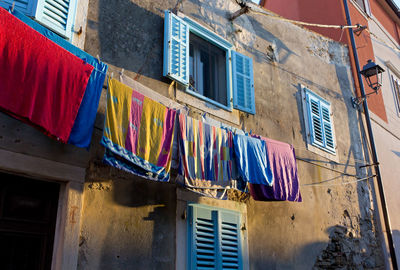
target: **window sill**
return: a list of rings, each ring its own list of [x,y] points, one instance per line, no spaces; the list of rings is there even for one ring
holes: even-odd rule
[[[339,156],[336,154],[331,153],[318,147],[313,145],[308,142],[307,143],[307,150],[309,150],[309,151],[325,158],[332,161],[339,163]]]
[[[238,126],[240,124],[239,111],[230,109],[229,112],[227,107],[222,105],[218,106],[209,102],[202,100],[205,97],[198,97],[199,95],[195,93],[187,93],[181,90],[177,89],[176,92],[176,99],[180,102],[186,103],[186,104],[194,107],[210,114]]]

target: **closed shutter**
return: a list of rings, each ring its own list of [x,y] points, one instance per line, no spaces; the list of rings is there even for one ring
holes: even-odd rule
[[[321,110],[320,101],[312,96],[310,93],[307,93],[307,100],[309,119],[309,124],[311,136],[311,143],[314,144],[324,147],[324,140],[323,127],[320,110]]]
[[[35,13],[36,8],[37,0],[1,0],[0,3],[0,7],[4,7],[4,8],[8,9],[12,7],[13,2],[15,2],[14,8],[19,11],[28,16],[33,16]]]
[[[75,0],[38,0],[38,3],[35,17],[37,21],[58,34],[68,39],[72,38],[72,30],[73,24],[75,17],[75,13],[77,1]]]
[[[187,24],[180,18],[174,14],[169,11],[165,11],[164,32],[164,56],[163,75],[183,84],[188,86],[189,80],[189,28]]]
[[[222,267],[221,269],[242,269],[242,249],[240,237],[240,218],[239,213],[225,211],[221,211],[219,220],[220,228],[221,245],[220,246],[220,260]]]
[[[322,118],[325,141],[325,147],[329,150],[333,152],[335,152],[334,138],[333,133],[333,129],[332,125],[331,116],[330,106],[322,103],[321,104]]]
[[[253,114],[255,114],[255,106],[254,89],[253,66],[252,60],[251,58],[234,51],[232,51],[232,61],[233,83],[233,102],[234,108],[243,111]]]
[[[189,210],[188,223],[188,236],[189,242],[188,247],[188,257],[189,269],[200,269],[204,270],[219,269],[243,269],[242,262],[242,249],[240,233],[240,214],[236,212],[232,211],[191,204],[188,209]]]
[[[217,260],[218,238],[217,213],[210,210],[210,209],[197,206],[189,206],[189,232],[188,237],[190,242],[188,251],[189,259],[189,269],[217,269]]]
[[[309,127],[311,138],[311,144],[322,147],[332,153],[335,153],[335,146],[333,125],[331,108],[330,104],[318,96],[314,94],[310,91],[306,89],[306,97],[308,116]]]

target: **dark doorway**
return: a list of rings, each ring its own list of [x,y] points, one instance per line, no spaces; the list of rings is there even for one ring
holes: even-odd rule
[[[5,270],[38,270],[51,269],[51,265],[57,210],[60,185],[56,183],[33,180],[28,178],[0,173],[0,269]]]

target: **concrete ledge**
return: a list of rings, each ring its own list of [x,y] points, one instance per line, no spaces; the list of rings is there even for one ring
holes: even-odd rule
[[[19,174],[31,177],[46,179],[51,180],[55,180],[65,182],[70,181],[78,183],[84,183],[85,179],[85,168],[78,167],[41,158],[0,149],[0,171],[10,172],[15,174]]]

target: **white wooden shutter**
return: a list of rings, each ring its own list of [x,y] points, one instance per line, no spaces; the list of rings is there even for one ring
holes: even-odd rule
[[[77,0],[38,0],[38,2],[35,16],[36,20],[48,28],[65,38],[69,39],[72,37],[72,33],[73,23],[75,19],[75,14],[76,10]]]
[[[188,85],[189,81],[189,28],[186,22],[171,12],[169,11],[165,11],[164,32],[164,56],[163,75],[168,77],[176,81],[185,85]]]

